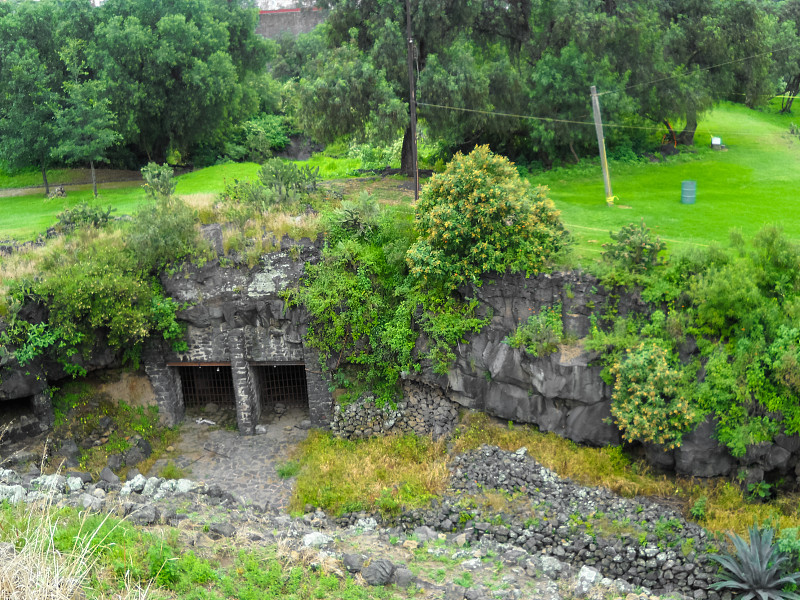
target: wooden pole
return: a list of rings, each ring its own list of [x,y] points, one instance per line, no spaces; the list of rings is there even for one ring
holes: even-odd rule
[[[592,108],[598,143],[607,205],[612,206],[614,202],[610,180],[604,138],[602,122],[600,113],[599,101],[595,85],[590,87]]]
[[[414,50],[414,42],[412,37],[410,0],[406,0],[407,32],[408,60],[409,87],[410,93],[409,97],[410,111],[411,146],[414,175],[414,193],[415,203],[419,198],[419,178],[416,131],[416,109],[415,88],[413,62]]]

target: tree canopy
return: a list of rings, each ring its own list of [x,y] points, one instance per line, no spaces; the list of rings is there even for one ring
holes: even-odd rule
[[[255,34],[258,12],[252,0],[109,0],[97,8],[88,0],[11,0],[0,4],[0,131],[0,161],[7,167],[40,166],[46,181],[46,169],[53,160],[89,163],[112,160],[120,166],[136,167],[150,158],[163,162],[169,153],[190,158],[202,153],[220,152],[228,135],[275,101],[266,67],[276,45]]]
[[[416,48],[414,66],[420,119],[429,134],[449,151],[469,151],[477,142],[523,161],[538,160],[548,164],[557,158],[574,157],[597,151],[591,116],[589,86],[602,90],[603,120],[624,126],[606,132],[611,145],[640,147],[648,131],[658,131],[664,124],[681,126],[678,142],[691,145],[699,116],[723,98],[757,107],[782,89],[799,89],[795,53],[770,51],[799,45],[796,0],[681,0],[620,2],[613,0],[527,0],[464,2],[410,0],[412,33]],[[343,134],[384,139],[408,132],[408,83],[405,3],[382,0],[326,0],[321,3],[331,9],[328,21],[313,34],[282,43],[273,74],[294,81],[300,128],[325,142]]]

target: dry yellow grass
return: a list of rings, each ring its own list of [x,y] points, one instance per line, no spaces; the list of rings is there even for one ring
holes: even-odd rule
[[[301,465],[292,502],[292,508],[299,511],[307,502],[334,512],[361,510],[375,506],[388,511],[401,504],[412,507],[426,505],[431,497],[442,494],[446,488],[449,477],[444,441],[433,442],[428,439],[411,436],[390,436],[354,442],[338,439],[322,432],[312,432],[299,449],[298,456]]]
[[[197,211],[212,209],[217,201],[219,195],[214,193],[193,193],[179,196],[188,206]]]
[[[644,462],[632,460],[618,447],[595,448],[583,447],[550,433],[542,433],[530,426],[500,423],[481,413],[468,413],[463,419],[447,453],[444,444],[410,436],[397,436],[353,442],[332,438],[329,434],[312,433],[298,451],[297,459],[302,465],[291,506],[298,511],[307,502],[337,512],[358,510],[396,504],[412,507],[426,505],[431,497],[443,493],[449,485],[448,463],[450,456],[487,444],[513,451],[525,446],[532,457],[561,476],[586,486],[603,486],[625,497],[648,496],[681,510],[690,519],[690,508],[702,497],[706,498],[706,516],[700,523],[711,531],[744,533],[753,522],[770,523],[778,529],[800,527],[800,495],[788,495],[767,503],[750,502],[736,484],[723,479],[705,480],[683,478],[654,473]],[[522,508],[518,498],[485,490],[477,503],[499,512]]]

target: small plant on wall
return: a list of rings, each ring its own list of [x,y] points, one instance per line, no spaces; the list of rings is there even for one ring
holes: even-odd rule
[[[538,313],[530,316],[526,322],[519,325],[513,334],[505,338],[503,342],[514,348],[524,347],[527,352],[536,358],[556,351],[563,337],[562,310],[562,305],[559,303],[551,307],[545,307]]]

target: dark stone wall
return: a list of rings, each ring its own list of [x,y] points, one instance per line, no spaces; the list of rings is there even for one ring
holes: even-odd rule
[[[594,277],[575,272],[540,275],[532,278],[515,275],[484,279],[484,284],[468,293],[480,301],[480,316],[493,315],[490,324],[455,349],[456,360],[445,376],[434,374],[430,364],[423,372],[422,379],[439,385],[447,390],[451,399],[468,408],[481,410],[503,419],[537,424],[542,431],[551,431],[578,442],[597,446],[620,443],[620,433],[614,425],[606,421],[610,414],[611,389],[600,377],[601,368],[595,353],[586,351],[580,341],[590,331],[590,315],[594,312],[600,313],[611,299],[609,292],[601,287]],[[534,358],[523,349],[514,349],[502,341],[533,314],[560,302],[563,306],[564,331],[578,341],[550,355]],[[623,313],[640,308],[634,300],[628,299],[620,309]],[[418,349],[425,351],[424,339]]]
[[[302,308],[287,306],[280,293],[301,279],[306,262],[318,260],[319,249],[311,240],[295,241],[283,240],[281,250],[263,256],[261,265],[251,269],[236,266],[222,267],[216,261],[200,267],[188,267],[176,275],[162,277],[162,283],[167,294],[177,301],[189,304],[177,317],[187,325],[187,351],[179,352],[163,349],[153,363],[231,362],[239,430],[246,435],[252,435],[261,415],[261,402],[252,371],[252,363],[300,362],[305,364],[311,421],[314,426],[327,427],[332,411],[332,401],[326,377],[321,371],[316,353],[304,346],[303,339],[308,323],[308,316]],[[179,378],[173,374],[171,379],[158,366],[149,366],[145,367],[159,379],[154,384],[161,409],[169,411],[179,407],[174,417],[166,417],[168,421],[182,418],[183,403],[180,397]]]
[[[604,289],[594,277],[578,272],[544,274],[529,278],[518,275],[485,278],[481,287],[461,291],[466,296],[480,300],[479,316],[491,316],[490,324],[455,348],[456,359],[445,375],[436,374],[429,363],[410,379],[443,391],[449,401],[508,420],[529,423],[580,443],[599,446],[620,443],[620,433],[610,420],[611,388],[601,380],[599,358],[581,343],[591,329],[590,316],[612,308],[622,315],[648,310],[636,295]],[[144,348],[143,365],[154,389],[163,421],[173,426],[185,417],[179,375],[168,363],[229,362],[232,366],[239,428],[245,434],[251,434],[260,417],[261,404],[252,370],[252,364],[289,362],[305,364],[311,424],[327,429],[335,415],[327,370],[320,365],[317,353],[303,344],[309,317],[301,307],[288,307],[280,294],[301,279],[306,262],[319,261],[320,245],[309,240],[298,242],[284,239],[280,250],[263,256],[258,267],[222,266],[216,261],[161,278],[167,294],[187,307],[177,315],[187,326],[188,351],[175,353],[163,340],[153,340]],[[687,475],[710,477],[743,473],[747,482],[800,477],[800,436],[778,436],[773,444],[756,444],[742,457],[734,457],[714,439],[715,423],[709,418],[685,438],[681,447],[673,451],[644,443],[643,449],[651,464]],[[0,401],[27,397],[43,427],[52,419],[47,385],[66,377],[57,365],[34,363],[21,367],[12,360],[0,369]],[[561,301],[564,329],[576,341],[547,356],[533,357],[502,342],[531,315]],[[83,362],[89,371],[118,365],[120,359],[103,347],[103,338]],[[421,337],[416,350],[424,353],[428,343]],[[347,417],[357,424],[361,416],[354,414]],[[401,421],[414,415],[395,415]]]

